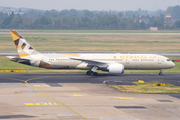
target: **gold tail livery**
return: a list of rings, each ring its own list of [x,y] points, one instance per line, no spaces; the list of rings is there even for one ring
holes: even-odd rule
[[[82,53],[74,54],[68,53],[64,54],[62,53],[44,54],[37,52],[17,31],[11,30],[10,31],[10,32],[17,50],[19,55],[19,57],[7,56],[10,60],[16,62],[32,66],[50,69],[76,69],[87,70],[87,75],[97,75],[99,74],[95,71],[97,70],[106,71],[112,74],[123,74],[125,69],[126,70],[160,70],[160,71],[159,75],[163,75],[162,71],[165,69],[169,69],[174,67],[175,65],[171,60],[166,57],[160,55],[152,54],[119,54],[121,53],[113,54],[90,54],[92,53],[80,54]]]

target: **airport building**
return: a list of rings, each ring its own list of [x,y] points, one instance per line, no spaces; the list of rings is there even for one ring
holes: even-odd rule
[[[173,25],[173,20],[171,16],[171,14],[166,14],[164,21],[164,28],[171,28]]]

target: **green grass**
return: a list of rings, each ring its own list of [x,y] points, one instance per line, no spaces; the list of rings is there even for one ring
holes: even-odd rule
[[[85,70],[52,70],[36,67],[25,65],[11,61],[9,61],[9,59],[5,56],[0,56],[0,70],[26,70],[27,73],[48,73],[46,72],[53,73],[75,73],[73,72],[78,73],[84,73],[87,71]],[[125,70],[125,73],[159,73],[159,70]],[[174,68],[163,71],[163,73],[180,73],[180,64],[179,62],[175,62],[176,66]],[[180,57],[170,57],[170,59],[175,60],[175,59],[179,59],[180,61]],[[101,72],[103,71],[99,71],[97,72]]]
[[[118,52],[125,51],[145,51],[158,52],[156,51],[163,52],[180,52],[180,35],[87,35],[81,35],[83,34],[77,35],[63,35],[53,34],[55,35],[48,34],[50,35],[42,34],[44,35],[38,34],[39,35],[35,34],[32,35],[28,34],[24,34],[22,33],[23,36],[36,50],[41,51],[113,51],[115,48]],[[16,49],[10,34],[0,34],[0,43],[1,41],[0,47],[0,51],[12,51],[16,50]]]
[[[127,92],[132,93],[180,93],[180,86],[177,86],[169,84],[165,84],[165,86],[153,86],[153,84],[161,84],[159,83],[148,82],[142,83],[134,82],[133,81],[134,85],[109,85],[109,86],[118,90]]]

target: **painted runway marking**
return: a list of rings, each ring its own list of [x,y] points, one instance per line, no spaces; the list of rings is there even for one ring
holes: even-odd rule
[[[126,100],[130,99],[134,99],[136,98],[128,97],[117,97],[114,99],[119,99]]]
[[[33,87],[51,87],[48,85],[33,85]]]
[[[85,96],[83,95],[77,94],[73,94],[71,95],[64,95],[67,96],[74,96],[76,97],[81,96]]]
[[[26,90],[30,92],[38,91],[39,90]]]
[[[55,116],[76,116],[73,114],[55,114]]]
[[[59,105],[62,105],[76,114],[85,120],[87,120],[87,119],[77,112],[66,105],[62,103],[54,98],[53,98],[39,89],[39,88],[32,85],[28,83],[28,81],[42,78],[55,77],[53,76],[47,76],[43,77],[40,77],[28,79],[27,80],[15,79],[11,78],[1,77],[0,78],[8,79],[12,80],[19,81],[26,83],[28,85],[33,87],[35,91],[35,88],[37,90],[47,97],[55,101],[57,101],[55,102]],[[33,105],[33,103],[29,103],[29,105]]]
[[[26,105],[36,105],[33,103],[23,103]]]
[[[49,102],[45,103],[47,102],[42,103],[44,102],[40,103],[42,102],[38,103],[23,103],[26,105],[59,105],[57,103],[53,103]]]

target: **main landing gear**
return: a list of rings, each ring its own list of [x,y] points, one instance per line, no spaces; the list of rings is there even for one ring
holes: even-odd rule
[[[94,76],[98,76],[98,73],[96,72],[91,71],[87,71],[86,74],[89,75]]]
[[[94,76],[92,75],[97,76],[99,75],[97,74],[99,73],[95,72],[98,68],[99,67],[96,66],[92,67],[93,68],[89,71],[87,71],[87,75],[89,75]]]
[[[165,70],[161,69],[159,75],[162,76],[163,76],[163,73],[161,73]]]

